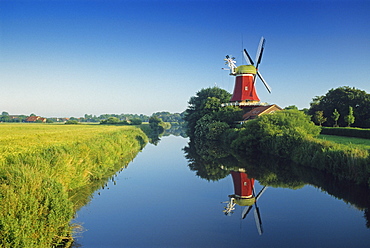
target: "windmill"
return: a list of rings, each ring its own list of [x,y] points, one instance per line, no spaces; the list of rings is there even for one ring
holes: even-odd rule
[[[231,171],[234,187],[234,194],[228,196],[230,200],[222,203],[227,203],[224,212],[226,216],[232,214],[235,209],[235,205],[245,206],[242,212],[241,217],[243,220],[255,205],[254,217],[256,224],[257,229],[259,234],[262,235],[263,232],[262,223],[260,212],[257,203],[258,200],[268,187],[264,186],[258,194],[256,194],[254,186],[254,179],[248,177],[248,176],[243,169],[239,169],[239,171]]]
[[[257,77],[260,79],[270,94],[271,93],[271,89],[264,79],[261,74],[258,70],[258,67],[261,62],[263,51],[264,51],[265,39],[262,37],[260,41],[256,55],[255,64],[245,48],[243,51],[243,54],[246,61],[247,65],[236,66],[236,62],[234,57],[226,56],[225,62],[228,66],[230,71],[230,75],[236,76],[234,88],[233,95],[230,102],[237,102],[235,103],[243,102],[247,102],[253,104],[257,104],[260,100],[256,92],[255,85]]]

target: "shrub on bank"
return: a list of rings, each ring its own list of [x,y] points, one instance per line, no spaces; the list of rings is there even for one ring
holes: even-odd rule
[[[354,137],[361,138],[370,139],[370,129],[353,128],[335,127],[322,127],[321,134],[334,135],[339,136]]]

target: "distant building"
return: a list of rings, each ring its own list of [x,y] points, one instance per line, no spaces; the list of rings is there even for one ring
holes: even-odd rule
[[[26,122],[34,122],[38,121],[36,122],[41,122],[45,123],[47,119],[39,116],[32,116],[28,117],[25,121]]]

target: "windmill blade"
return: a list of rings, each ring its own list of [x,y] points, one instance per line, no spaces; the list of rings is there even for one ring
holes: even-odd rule
[[[256,197],[256,201],[259,199],[266,190],[268,187],[266,186],[264,186],[261,190]]]
[[[258,69],[258,67],[261,61],[263,52],[264,50],[265,41],[264,37],[261,37],[261,38],[258,48],[256,55],[256,60],[255,58],[256,64],[256,69]]]
[[[246,206],[242,212],[242,219],[245,219],[247,215],[250,211],[252,209],[253,205],[247,207]]]
[[[266,82],[259,71],[257,71],[257,74],[260,79],[268,91],[270,94],[271,92],[271,88],[270,87]]]
[[[246,49],[245,48],[243,54],[245,59],[248,64],[248,61],[250,65],[254,65],[254,63],[252,59],[248,53]]]
[[[259,235],[262,235],[263,231],[261,218],[260,214],[259,209],[255,203],[256,207],[254,213],[255,220],[257,228]]]
[[[257,201],[260,196],[262,195],[266,188],[266,185],[259,193],[256,197],[256,200],[254,204],[255,206],[254,216],[256,224],[256,225],[259,235],[262,235],[263,231],[261,218],[259,209],[257,205]],[[253,193],[254,197],[256,195],[255,190],[253,187]]]

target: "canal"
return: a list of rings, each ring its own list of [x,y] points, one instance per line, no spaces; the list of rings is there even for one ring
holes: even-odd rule
[[[284,172],[292,169],[279,169],[271,173],[266,167],[260,168],[257,163],[250,166],[241,166],[243,159],[239,158],[239,164],[232,165],[227,155],[208,156],[199,152],[194,156],[194,149],[189,147],[188,139],[174,136],[163,137],[157,145],[148,144],[128,166],[108,182],[105,187],[98,190],[93,194],[92,201],[78,211],[74,223],[82,224],[83,230],[75,234],[75,247],[84,247],[88,248],[103,247],[107,248],[114,247],[370,247],[370,231],[368,222],[369,190],[331,179],[316,179],[321,177],[320,172],[300,172],[296,175],[304,175],[306,179]],[[257,201],[246,203],[238,198],[241,194],[254,195]],[[214,157],[222,157],[217,163]],[[320,185],[319,180],[325,181]]]

